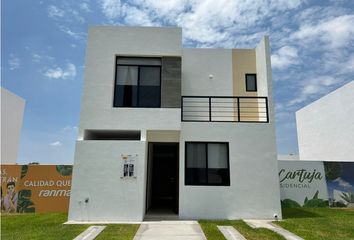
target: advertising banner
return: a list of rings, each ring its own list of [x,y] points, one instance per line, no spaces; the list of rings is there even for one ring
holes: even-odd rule
[[[328,206],[328,196],[323,162],[315,161],[300,161],[278,161],[279,175],[281,199],[282,207],[324,207]]]
[[[1,168],[1,212],[12,213],[13,213],[17,212],[18,192],[19,188],[18,188],[21,172],[21,166],[17,165],[2,165]]]
[[[1,165],[1,212],[13,213],[17,212],[21,213],[34,212],[38,213],[49,212],[67,212],[69,203],[71,185],[72,171],[72,165]]]
[[[324,166],[326,175],[330,206],[335,207],[349,207],[354,208],[354,162],[324,162]]]

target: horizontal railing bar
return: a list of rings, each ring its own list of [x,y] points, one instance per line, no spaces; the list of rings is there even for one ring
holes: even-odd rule
[[[212,106],[212,108],[233,108],[237,109],[237,107],[231,106]],[[240,107],[240,109],[251,108],[255,108],[260,109],[267,108],[265,107],[253,107],[247,106],[245,107]],[[209,106],[183,106],[185,107],[196,108],[207,107]]]
[[[258,123],[269,122],[268,109],[268,97],[250,96],[182,96],[181,111],[181,120],[187,122],[229,122]]]
[[[182,96],[182,98],[240,98],[240,99],[244,98],[248,98],[253,99],[251,98],[267,99],[267,97],[261,96]]]
[[[208,111],[197,111],[183,110],[183,112],[210,112]],[[223,112],[232,113],[236,113],[233,111],[211,111],[214,112]]]
[[[262,119],[258,121],[243,120],[241,119],[240,121],[234,120],[214,120],[211,122],[267,122],[267,120],[262,120]],[[193,120],[189,119],[184,119],[184,121],[189,122],[195,122],[195,121],[199,122],[197,121],[202,122],[210,122],[209,119],[205,120],[200,119],[196,120],[197,119]]]
[[[208,101],[187,101],[183,100],[184,103],[208,103]],[[248,102],[240,101],[240,103],[244,103],[259,104],[264,104],[267,103],[263,101],[259,102]],[[212,103],[229,103],[229,104],[232,103],[237,103],[237,101],[223,102],[216,101],[214,102],[212,100]]]
[[[238,101],[222,102],[217,101],[213,101],[210,103],[218,104],[218,103],[233,104],[238,102]],[[199,103],[197,104],[205,103],[209,103],[208,101],[182,101],[185,103]],[[249,103],[247,104],[266,104],[266,102],[249,102],[239,101],[241,103],[245,104]]]

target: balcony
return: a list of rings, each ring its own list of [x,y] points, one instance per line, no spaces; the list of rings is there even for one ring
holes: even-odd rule
[[[181,107],[181,122],[234,122],[257,123],[269,123],[268,106],[268,101],[267,97],[247,97],[225,96],[182,96]]]

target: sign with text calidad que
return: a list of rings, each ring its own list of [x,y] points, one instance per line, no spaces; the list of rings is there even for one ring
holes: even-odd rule
[[[34,212],[38,213],[51,212],[67,212],[68,210],[69,199],[71,191],[72,165],[2,165],[1,179],[2,183],[1,189],[2,191],[2,212],[13,213],[18,212],[23,213]]]

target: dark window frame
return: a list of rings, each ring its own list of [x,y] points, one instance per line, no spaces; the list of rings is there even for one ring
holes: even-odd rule
[[[158,57],[150,57],[130,56],[116,56],[115,61],[115,76],[114,85],[113,104],[113,108],[161,108],[161,94],[162,74],[162,58]],[[120,66],[125,66],[138,67],[137,92],[137,104],[139,104],[139,98],[140,78],[140,67],[158,67],[160,71],[159,72],[159,101],[158,106],[154,106],[150,107],[146,106],[117,106],[115,105],[116,93],[117,79],[118,67]],[[160,60],[161,64],[160,65],[132,64],[118,64],[118,59],[120,58],[129,58],[150,59],[156,59]]]
[[[221,142],[201,141],[186,141],[185,144],[185,150],[184,148],[185,154],[185,161],[184,174],[185,172],[184,180],[185,186],[231,186],[230,165],[230,159],[229,142]],[[226,157],[227,155],[227,166],[228,180],[225,184],[223,183],[219,184],[215,183],[209,183],[208,178],[208,144],[226,144],[227,152]],[[206,172],[206,183],[192,183],[194,184],[187,183],[187,144],[205,144],[206,146],[205,150],[206,152],[206,168],[205,166]]]
[[[245,75],[245,81],[246,91],[249,92],[257,92],[257,74],[253,73],[252,74],[248,73],[246,74]],[[248,84],[247,77],[249,76],[254,76],[255,82],[255,90],[251,89],[250,90],[248,86],[247,82]]]

